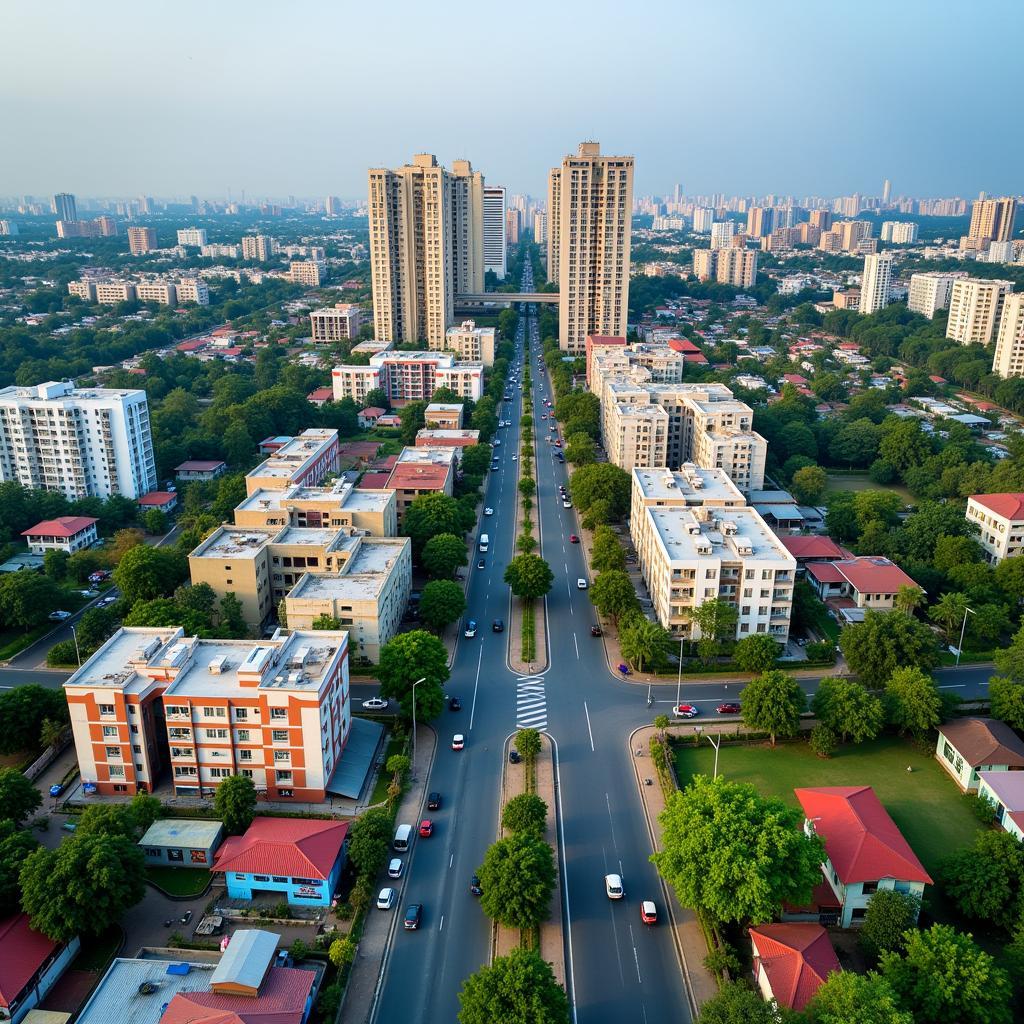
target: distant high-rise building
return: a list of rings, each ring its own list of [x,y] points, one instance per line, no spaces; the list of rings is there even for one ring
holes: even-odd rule
[[[179,246],[189,246],[199,247],[207,245],[207,231],[204,229],[192,227],[177,230],[177,241]]]
[[[692,216],[694,233],[698,233],[705,234],[711,231],[714,220],[714,210],[706,207],[695,207]]]
[[[564,157],[558,176],[559,198],[559,345],[562,350],[583,353],[588,335],[624,336],[627,328],[634,159],[629,156],[602,156],[597,142],[580,143],[577,154]]]
[[[141,215],[149,215],[155,212],[155,200],[149,196],[141,196],[139,202],[139,207]]]
[[[338,197],[329,195],[325,200],[325,211],[328,216],[339,216],[342,212],[342,206],[341,201]]]
[[[887,252],[866,255],[862,277],[859,309],[862,314],[874,313],[888,305],[892,273],[892,255]]]
[[[67,221],[77,221],[77,209],[75,195],[68,193],[59,193],[54,195],[51,204],[51,211],[56,214],[58,220]]]
[[[506,276],[506,220],[505,215],[506,191],[503,186],[485,186],[483,193],[483,228],[484,262],[485,271],[493,271],[500,281]]]
[[[551,169],[549,174],[547,211],[548,216],[547,265],[548,281],[554,284],[559,284],[559,261],[561,210],[561,167]]]
[[[273,252],[273,239],[269,236],[259,235],[243,235],[241,240],[242,246],[242,259],[261,262],[267,262],[271,259]]]
[[[1024,377],[1024,293],[1015,293],[1005,296],[996,337],[996,349],[992,368],[993,372],[1005,378],[1012,377]]]
[[[747,234],[754,237],[760,238],[770,234],[774,225],[774,211],[770,208],[754,206],[748,210],[747,223]]]
[[[882,195],[882,200],[883,204],[887,204],[890,202],[891,194],[891,183],[888,178],[884,180]]]
[[[320,287],[326,275],[327,268],[325,262],[314,260],[291,260],[289,267],[289,275],[291,282],[314,288]]]
[[[200,213],[200,201],[196,195],[190,195],[190,206],[193,213]]]
[[[974,239],[986,239],[990,242],[1011,240],[1013,234],[1016,206],[1016,201],[1012,196],[993,199],[981,199],[974,201],[968,237]]]
[[[137,227],[129,227],[127,231],[130,253],[134,255],[144,254],[157,248],[157,241],[155,229],[151,227]]]
[[[451,199],[451,230],[454,288],[456,294],[484,292],[484,179],[482,173],[473,171],[471,164],[468,160],[455,160],[450,175]]]
[[[1005,299],[1013,290],[1014,285],[1010,281],[973,278],[961,278],[953,283],[950,301],[946,337],[965,345],[974,343],[984,345],[990,344],[1000,320]]]
[[[949,307],[951,293],[954,281],[966,275],[962,272],[928,272],[912,274],[908,294],[908,308],[913,312],[918,313],[932,320],[936,313]]]
[[[520,234],[522,226],[522,212],[517,208],[510,208],[506,210],[506,232],[507,240],[509,245],[517,245],[520,240]]]
[[[716,258],[716,280],[720,283],[730,284],[736,287],[745,288],[753,287],[756,282],[758,259],[758,251],[739,248],[727,247],[716,250],[714,254]]]
[[[833,222],[833,215],[831,211],[818,209],[810,211],[809,220],[810,225],[817,228],[823,232],[830,230]]]
[[[712,250],[723,248],[731,245],[732,240],[735,234],[735,222],[728,220],[722,221],[713,221],[711,228],[711,236],[710,245]]]
[[[19,228],[17,222],[10,220],[0,220],[0,236],[15,236],[19,234]]]
[[[681,183],[676,183],[674,187],[673,202],[678,205],[682,202],[683,192],[683,187]]]
[[[917,222],[883,221],[881,228],[880,240],[891,242],[895,244],[909,244],[918,241],[918,226]]]
[[[539,245],[545,244],[547,239],[547,221],[546,214],[541,211],[535,211],[533,219],[533,238],[535,243]]]
[[[104,237],[108,237],[117,235],[118,231],[117,223],[113,217],[106,215],[102,215],[94,220],[94,222],[100,235]]]

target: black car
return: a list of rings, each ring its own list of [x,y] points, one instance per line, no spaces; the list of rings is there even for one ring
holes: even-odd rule
[[[473,875],[470,882],[469,889],[472,895],[477,896],[482,895],[482,889],[480,883],[479,876]]]
[[[521,756],[517,750],[513,749],[509,751],[509,762],[512,764],[517,764],[521,762]]]
[[[460,698],[456,696],[452,696],[448,698],[448,707],[450,711],[456,712],[462,710],[462,703]]]
[[[422,911],[422,905],[418,904],[412,904],[407,907],[404,918],[404,928],[407,930],[414,930],[418,929],[420,924]]]
[[[442,801],[442,795],[438,792],[431,792],[428,797],[427,808],[431,811],[435,811],[440,809]]]
[[[602,630],[600,625],[595,624],[591,626],[591,636],[598,637],[602,635]]]
[[[492,624],[492,631],[496,633],[500,633],[504,631],[504,627],[503,620],[499,619],[495,619]]]

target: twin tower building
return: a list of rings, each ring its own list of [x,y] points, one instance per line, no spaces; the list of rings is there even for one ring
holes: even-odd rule
[[[375,336],[380,340],[444,348],[445,330],[455,322],[455,307],[458,297],[483,294],[486,270],[505,268],[505,189],[485,184],[484,177],[465,160],[455,161],[448,171],[430,154],[417,154],[412,163],[396,169],[374,168],[368,173],[368,212]],[[627,326],[634,158],[601,155],[599,143],[585,142],[549,174],[547,260],[548,280],[559,288],[559,340],[562,350],[583,353],[587,335],[625,336]]]

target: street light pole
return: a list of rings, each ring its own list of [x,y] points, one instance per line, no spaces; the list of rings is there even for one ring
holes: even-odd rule
[[[704,733],[703,726],[698,725],[694,727],[694,732],[699,736],[703,735],[715,749],[715,754],[713,774],[713,781],[717,780],[717,774],[719,751],[722,738],[720,735],[717,742],[708,734]]]
[[[79,647],[76,630],[72,623],[70,627],[75,644],[78,667],[81,668],[81,660]]]
[[[965,634],[967,618],[968,614],[976,614],[973,610],[965,606],[965,611],[959,643],[957,649],[956,662],[956,666],[959,666]]]
[[[675,707],[678,708],[681,701],[681,679],[683,659],[683,648],[685,639],[682,635],[680,638],[680,647],[678,665],[677,687],[677,691]]]
[[[412,709],[413,713],[412,718],[413,731],[412,738],[412,776],[414,782],[416,779],[416,699],[415,690],[418,685],[425,681],[425,676],[412,684]]]

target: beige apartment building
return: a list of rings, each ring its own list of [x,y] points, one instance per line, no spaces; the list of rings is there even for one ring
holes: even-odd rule
[[[258,489],[244,499],[234,510],[235,526],[272,529],[286,527],[343,529],[379,537],[391,537],[397,534],[397,509],[394,492],[385,490],[361,489],[344,480],[327,487],[295,485],[284,489]]]
[[[949,307],[953,283],[966,276],[964,272],[925,272],[911,274],[908,296],[908,309],[921,314],[929,319],[933,319],[936,313]]]
[[[325,262],[313,260],[292,260],[289,265],[289,277],[292,283],[314,288],[319,287],[325,279],[327,267]]]
[[[298,485],[318,486],[328,474],[337,473],[340,467],[340,447],[337,430],[324,428],[309,428],[301,434],[290,439],[246,475],[247,494],[252,495],[258,490],[283,490]]]
[[[1014,285],[1011,281],[973,278],[964,278],[954,281],[951,292],[946,337],[953,339],[964,345],[976,343],[986,346],[991,343],[1000,320],[1005,299],[1013,290]]]
[[[348,664],[348,634],[344,631],[294,631],[264,640],[209,640],[185,636],[181,627],[121,628],[66,681],[65,687],[81,778],[95,784],[102,795],[153,792],[169,772],[175,795],[210,796],[222,780],[238,773],[248,777],[268,800],[323,801],[351,730]]]
[[[1002,197],[991,199],[978,199],[972,205],[972,212],[968,238],[984,240],[988,242],[1012,240],[1017,203],[1015,197]]]
[[[561,217],[561,167],[554,168],[549,172],[547,198],[547,237],[546,244],[548,281],[553,284],[559,285],[559,248]]]
[[[95,283],[95,301],[100,304],[107,304],[114,305],[123,302],[134,301],[136,297],[136,287],[132,282],[120,280],[107,280],[97,279]]]
[[[1024,293],[1011,293],[1005,297],[996,337],[996,349],[992,367],[993,372],[1005,378],[1024,376]]]
[[[139,301],[151,301],[166,305],[175,305],[177,301],[177,289],[174,283],[166,281],[142,281],[135,285],[136,296]]]
[[[583,354],[587,335],[624,336],[627,329],[634,160],[627,156],[602,156],[597,142],[581,142],[576,155],[567,155],[550,176],[549,193],[558,190],[558,201],[549,204],[549,246],[558,246],[557,279],[559,286],[559,343],[561,350]]]
[[[442,345],[432,346],[454,352],[458,360],[479,363],[486,367],[493,366],[495,355],[495,327],[477,327],[473,320],[466,320],[461,325],[448,328]]]
[[[447,403],[429,403],[424,412],[425,423],[427,427],[445,430],[456,430],[461,429],[463,424],[464,408],[463,404]]]
[[[452,217],[453,273],[455,294],[482,293],[485,289],[484,213],[484,200],[485,186],[483,173],[473,171],[470,160],[455,160],[452,164],[451,176],[452,198]]]
[[[1024,493],[995,493],[974,495],[969,498],[965,515],[968,521],[979,529],[977,539],[985,551],[990,564],[995,565],[1007,558],[1024,556]]]
[[[361,308],[355,303],[336,303],[334,307],[326,307],[310,312],[311,336],[314,343],[330,343],[349,340],[353,340],[358,337],[362,321]]]
[[[274,606],[270,575],[270,542],[282,533],[283,529],[262,529],[225,526],[219,528],[189,554],[190,579],[193,585],[207,583],[221,599],[228,593],[233,593],[241,603],[243,618],[250,630],[258,630],[274,610]]]
[[[242,252],[242,259],[250,261],[269,262],[273,255],[273,240],[270,236],[262,235],[243,235],[241,240]]]
[[[717,254],[719,250],[694,248],[692,258],[693,262],[692,266],[693,272],[699,281],[704,282],[714,279],[717,267]]]
[[[404,515],[410,504],[419,496],[434,493],[453,494],[456,465],[456,448],[427,448],[405,447],[401,453],[389,476],[386,487],[395,493],[399,526],[403,523]]]
[[[68,290],[69,294],[80,298],[89,303],[96,303],[96,283],[94,279],[84,278],[77,281],[71,281],[68,285]]]
[[[745,288],[753,287],[756,283],[758,260],[758,251],[732,247],[719,249],[715,253],[717,265],[716,270],[716,280],[720,283],[729,284],[736,287]]]
[[[129,227],[127,231],[130,253],[134,255],[144,254],[157,248],[157,239],[155,229],[150,227]]]
[[[889,295],[892,279],[892,255],[886,251],[882,253],[866,255],[862,275],[859,308],[860,314],[870,314],[878,311],[889,304]]]

